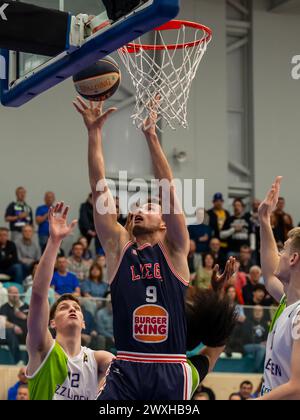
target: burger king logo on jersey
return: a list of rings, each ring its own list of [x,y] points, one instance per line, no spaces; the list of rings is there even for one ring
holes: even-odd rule
[[[169,316],[167,311],[162,307],[155,305],[144,305],[139,307],[134,311],[133,316],[133,336],[136,341],[147,343],[160,343],[166,341],[168,337]]]

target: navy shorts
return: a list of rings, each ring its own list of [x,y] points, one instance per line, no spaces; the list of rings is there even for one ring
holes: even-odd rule
[[[97,399],[106,401],[113,400],[140,400],[157,401],[168,400],[179,401],[191,399],[192,387],[192,373],[185,356],[167,355],[138,355],[131,353],[121,353],[112,363],[106,379],[106,382]]]

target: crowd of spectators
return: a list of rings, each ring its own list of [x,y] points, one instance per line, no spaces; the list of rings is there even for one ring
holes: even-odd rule
[[[213,198],[213,207],[207,211],[199,209],[196,215],[196,222],[188,226],[190,237],[190,250],[188,259],[191,287],[210,288],[213,268],[217,263],[222,271],[229,256],[236,257],[236,272],[226,285],[224,292],[236,308],[239,320],[226,349],[226,353],[228,357],[237,352],[254,356],[255,371],[260,372],[264,357],[266,340],[272,312],[262,309],[273,306],[274,302],[265,289],[260,265],[259,244],[260,246],[258,211],[260,200],[254,200],[250,207],[250,211],[246,211],[246,206],[242,199],[234,199],[232,212],[225,208],[222,193],[216,193]],[[51,192],[45,192],[44,203],[37,208],[35,212],[27,202],[25,188],[19,187],[16,191],[16,200],[8,205],[5,214],[5,220],[10,227],[0,227],[0,316],[5,317],[6,323],[6,340],[0,340],[0,345],[5,344],[9,347],[16,364],[22,359],[18,345],[25,344],[27,318],[34,275],[38,261],[47,243],[49,235],[48,212],[56,201],[55,194]],[[49,304],[64,293],[72,293],[81,299],[85,317],[86,328],[82,335],[82,342],[94,349],[113,349],[112,312],[107,276],[105,255],[96,234],[93,218],[92,198],[90,194],[79,210],[79,224],[80,236],[73,244],[70,250],[61,250],[57,258],[56,268],[49,292]],[[281,198],[272,217],[274,233],[279,249],[283,246],[288,232],[293,226],[293,221],[290,215],[285,212],[285,200]],[[119,222],[124,226],[127,220],[121,213],[117,197],[116,202]],[[8,289],[4,287],[7,282],[14,282]]]

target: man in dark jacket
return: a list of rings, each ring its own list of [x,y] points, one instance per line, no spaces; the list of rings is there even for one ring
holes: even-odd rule
[[[17,251],[15,244],[9,240],[9,232],[7,228],[0,228],[0,274],[4,274],[10,276],[12,281],[16,283],[22,284],[23,280],[23,274],[22,265],[18,262]]]
[[[93,211],[93,207],[92,194],[90,193],[86,202],[81,205],[80,210],[79,221],[78,225],[81,233],[88,241],[89,246],[93,239],[95,239],[95,244],[96,254],[101,253],[102,248],[96,233],[94,222]]]

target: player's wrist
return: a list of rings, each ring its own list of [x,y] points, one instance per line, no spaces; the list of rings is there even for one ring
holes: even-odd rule
[[[48,242],[51,245],[59,248],[62,242],[62,239],[61,238],[50,235]]]

